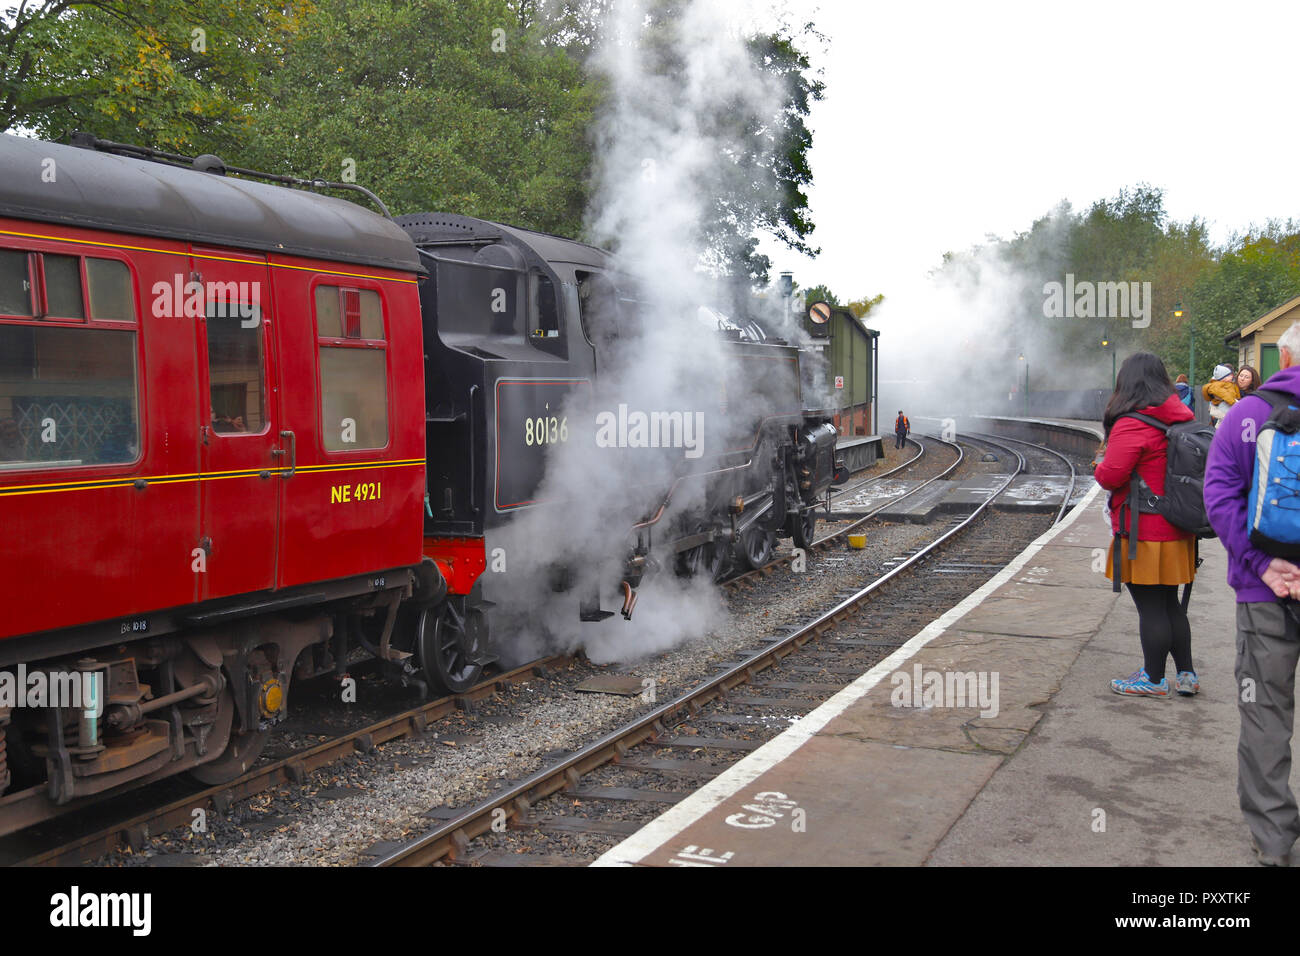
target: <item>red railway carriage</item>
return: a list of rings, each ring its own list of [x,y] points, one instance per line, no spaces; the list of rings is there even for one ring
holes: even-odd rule
[[[436,569],[422,554],[425,472],[423,357],[418,286],[424,272],[412,241],[392,221],[344,200],[111,153],[6,136],[0,138],[0,794],[0,833],[25,824],[51,805],[74,806],[92,794],[187,768],[211,780],[240,773],[260,748],[267,726],[284,714],[289,677],[341,668],[350,636],[400,662],[387,645],[401,599],[443,587]],[[30,698],[31,674],[44,674],[51,689],[64,672],[89,675],[103,712]]]

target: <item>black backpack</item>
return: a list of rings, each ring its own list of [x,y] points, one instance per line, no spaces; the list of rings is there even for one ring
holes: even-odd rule
[[[1204,474],[1209,451],[1215,434],[1214,429],[1195,420],[1170,425],[1140,413],[1127,413],[1118,417],[1135,419],[1160,430],[1167,438],[1167,459],[1164,495],[1158,495],[1134,472],[1130,485],[1130,493],[1125,506],[1128,510],[1128,533],[1120,532],[1116,537],[1114,553],[1114,591],[1120,591],[1120,570],[1119,537],[1128,536],[1129,562],[1136,559],[1139,513],[1156,513],[1179,529],[1196,535],[1197,539],[1216,537],[1208,519],[1203,496]],[[1191,583],[1185,589],[1182,603],[1185,610],[1190,599]],[[1120,517],[1120,528],[1125,526],[1123,510]],[[1197,567],[1201,562],[1198,552],[1196,559]]]

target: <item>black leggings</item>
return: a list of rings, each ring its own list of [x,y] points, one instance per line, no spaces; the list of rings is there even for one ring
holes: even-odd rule
[[[1178,585],[1141,585],[1129,583],[1128,588],[1139,613],[1140,635],[1146,672],[1152,682],[1159,683],[1165,676],[1166,658],[1172,653],[1177,671],[1192,671],[1191,638],[1189,621],[1178,598]]]

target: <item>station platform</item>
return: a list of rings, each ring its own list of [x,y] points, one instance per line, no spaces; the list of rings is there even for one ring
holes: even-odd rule
[[[848,471],[852,473],[866,468],[885,457],[884,439],[878,435],[869,436],[839,437],[836,443],[836,450],[842,458]]]
[[[1235,598],[1226,583],[1226,554],[1216,540],[1202,542],[1203,563],[1190,604],[1194,658],[1203,689],[1197,697],[1165,700],[1119,697],[1108,683],[1141,667],[1136,611],[1128,594],[1115,595],[1101,568],[1110,537],[1095,484],[1078,507],[982,587],[836,696],[596,860],[594,865],[776,865],[1249,866],[1255,863],[1236,797]],[[922,687],[929,673],[983,675],[988,695],[963,701],[949,686],[939,703],[908,690],[899,674]]]

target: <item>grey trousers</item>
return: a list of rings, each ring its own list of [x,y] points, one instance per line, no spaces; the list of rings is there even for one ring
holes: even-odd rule
[[[1291,744],[1295,706],[1295,676],[1300,657],[1300,627],[1279,602],[1238,603],[1235,674],[1240,718],[1238,795],[1245,820],[1261,851],[1278,856],[1290,852],[1300,833],[1300,813],[1289,783],[1292,760]]]

